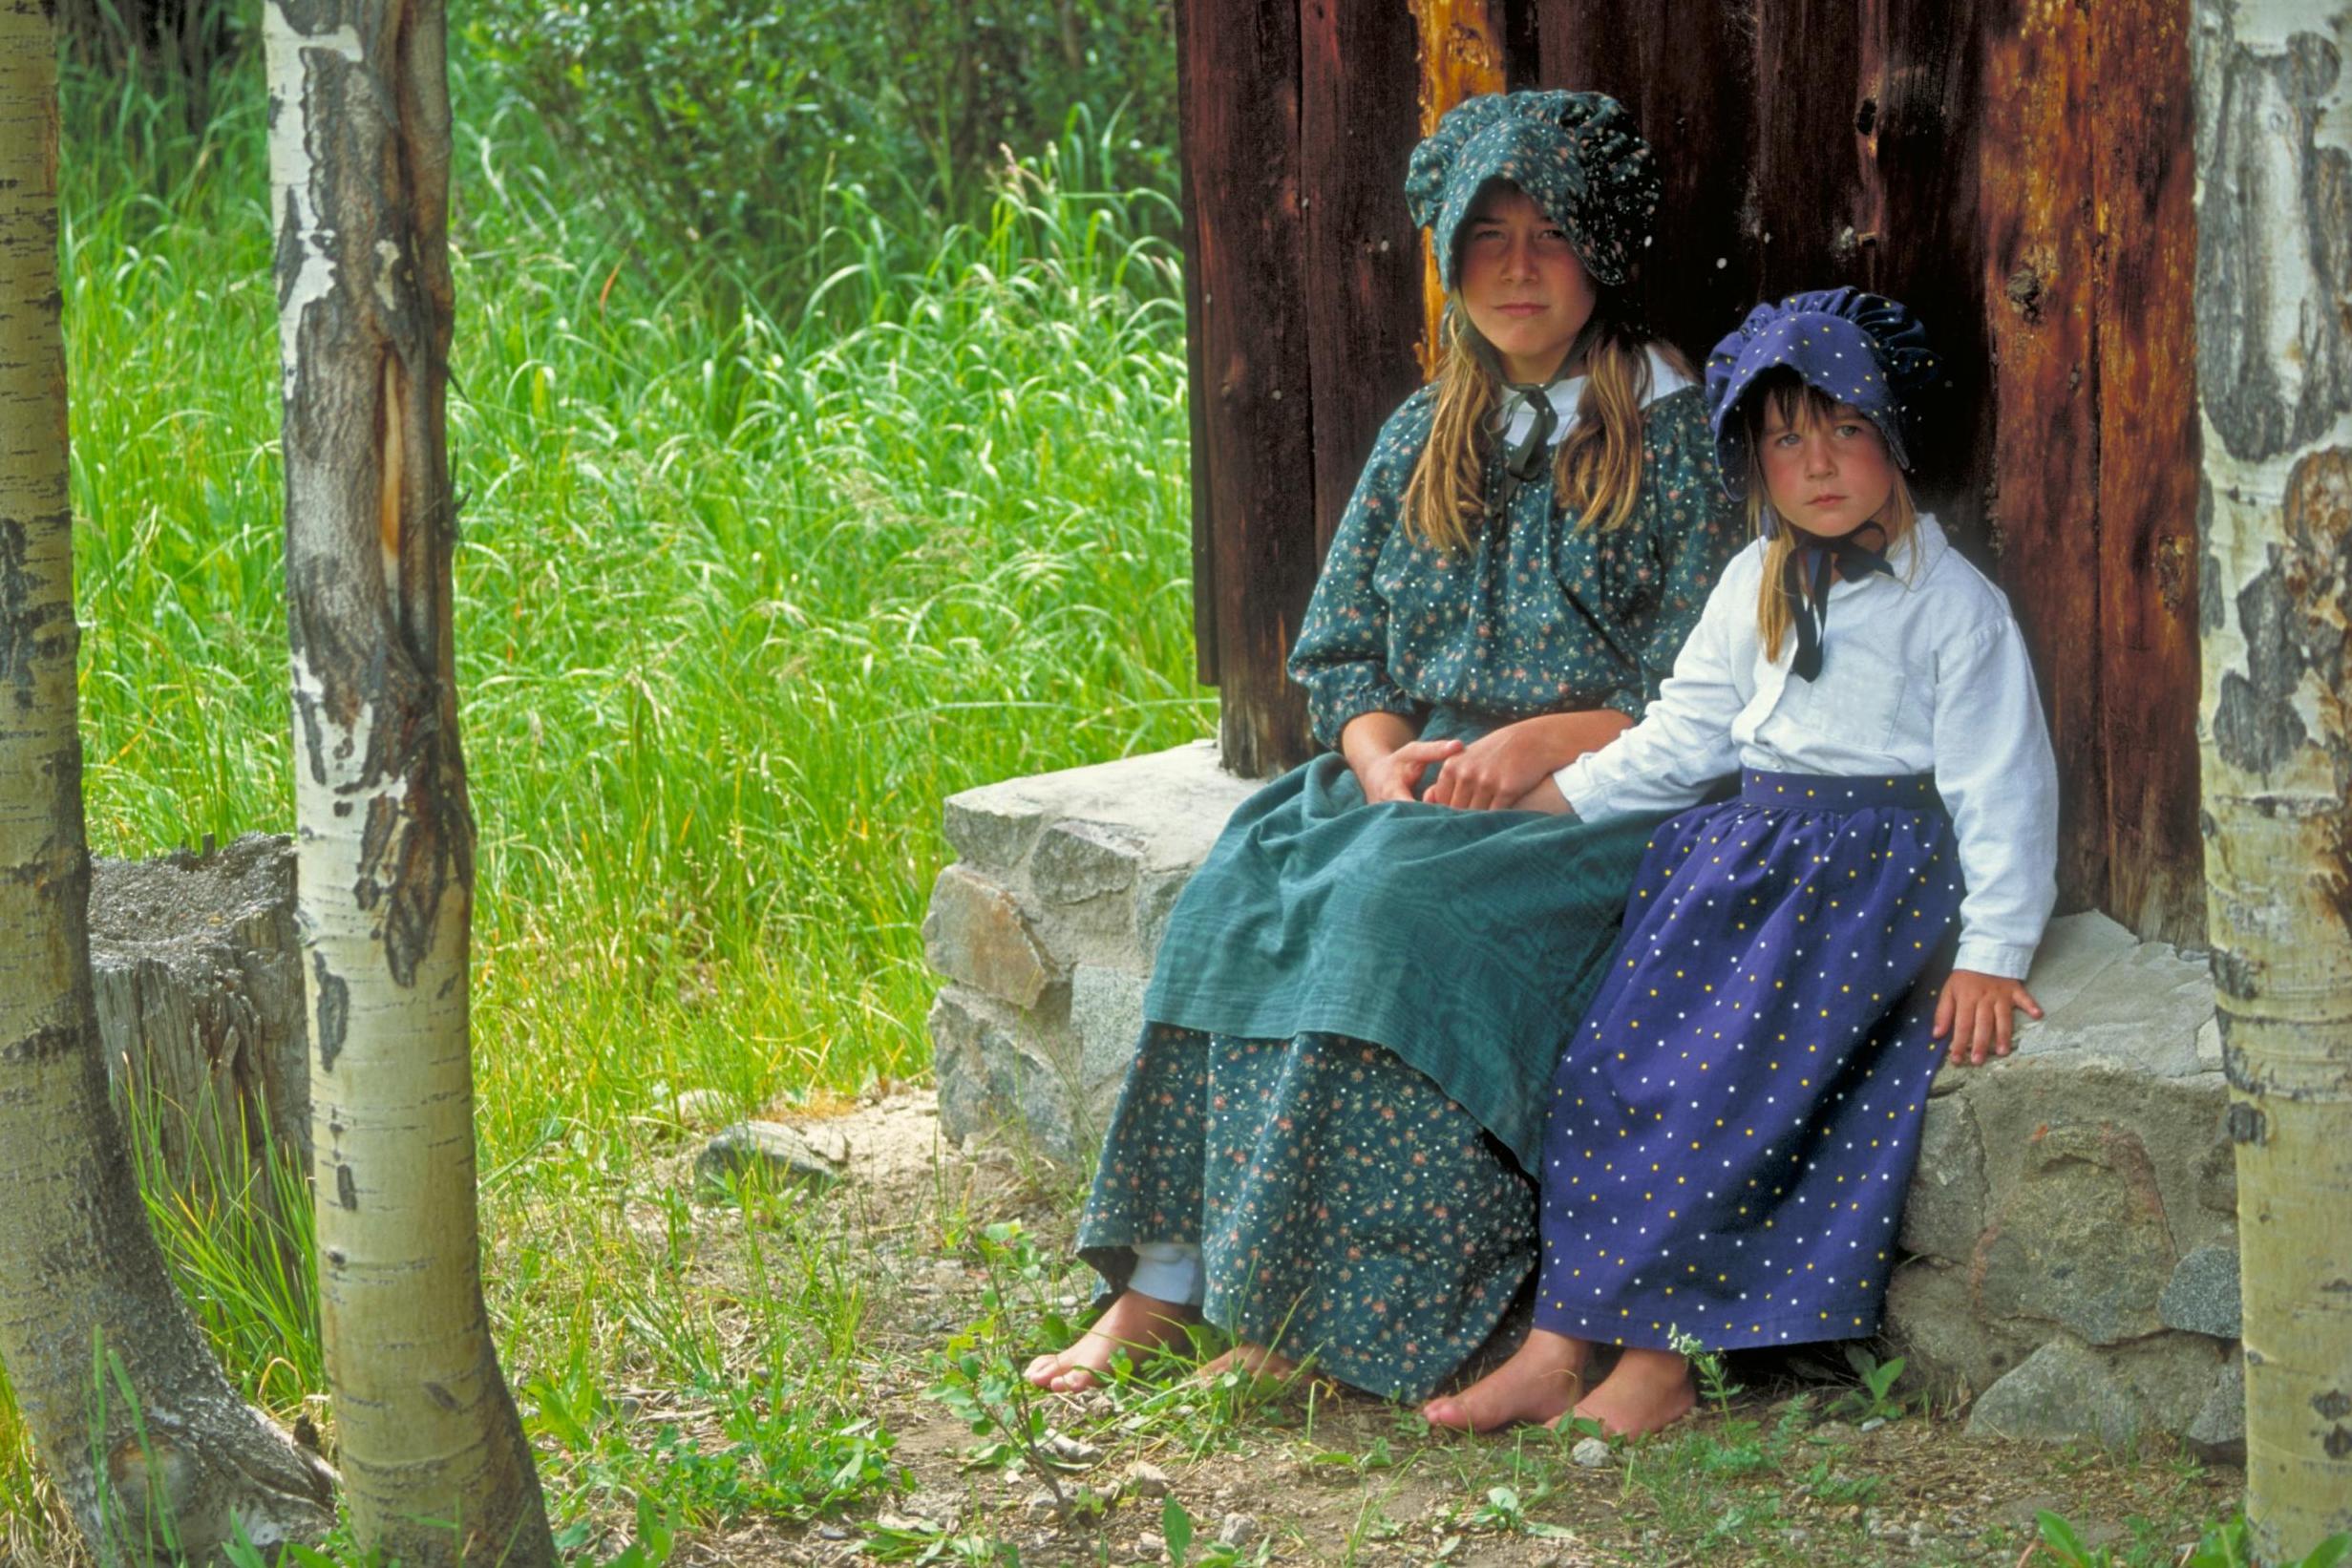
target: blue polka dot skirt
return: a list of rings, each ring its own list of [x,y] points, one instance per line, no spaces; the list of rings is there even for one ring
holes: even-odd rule
[[[1624,943],[1555,1074],[1543,1155],[1537,1325],[1581,1340],[1663,1349],[1677,1330],[1714,1349],[1867,1336],[1875,1329],[1939,1049],[1930,1037],[1937,990],[1949,969],[1963,890],[1951,826],[1926,775],[1857,778],[1748,772],[1738,797],[1681,814],[1656,831],[1629,897]]]

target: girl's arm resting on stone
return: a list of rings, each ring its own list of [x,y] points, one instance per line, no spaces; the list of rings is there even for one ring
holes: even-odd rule
[[[1948,1039],[1948,1060],[1954,1065],[1981,1065],[1989,1055],[2005,1057],[2012,1050],[2013,1010],[2023,1008],[2031,1019],[2041,1020],[2044,1011],[2020,980],[1964,969],[1954,969],[1939,995],[1932,1031],[1936,1039]]]
[[[1965,881],[1956,969],[2016,982],[2024,978],[2055,901],[2057,783],[2055,764],[2027,653],[2015,623],[2004,613],[1939,649],[1933,722],[1936,785],[1952,818],[1960,863],[1952,872]]]
[[[1466,809],[1514,809],[1554,772],[1606,745],[1630,727],[1632,721],[1619,710],[1603,709],[1539,715],[1500,727],[1462,749],[1461,754],[1447,761],[1441,776],[1423,798],[1430,803]]]

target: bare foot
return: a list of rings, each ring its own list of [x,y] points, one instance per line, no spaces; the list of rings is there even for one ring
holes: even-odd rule
[[[1188,1304],[1164,1301],[1131,1289],[1120,1294],[1076,1343],[1060,1351],[1038,1356],[1024,1369],[1027,1380],[1039,1388],[1057,1392],[1078,1392],[1092,1388],[1108,1371],[1115,1354],[1123,1349],[1138,1359],[1143,1354],[1182,1341],[1186,1324],[1197,1320],[1197,1309]]]
[[[1193,1383],[1214,1383],[1227,1373],[1249,1373],[1253,1391],[1262,1391],[1270,1384],[1285,1390],[1298,1384],[1321,1386],[1325,1394],[1336,1394],[1339,1387],[1309,1365],[1303,1366],[1261,1345],[1239,1345],[1212,1361],[1202,1361],[1197,1373],[1193,1373]]]
[[[1576,1415],[1598,1421],[1607,1436],[1655,1432],[1680,1419],[1695,1407],[1695,1393],[1688,1360],[1675,1352],[1628,1347],[1606,1378],[1587,1396],[1574,1407]]]
[[[1463,1430],[1492,1432],[1520,1422],[1548,1424],[1568,1413],[1582,1391],[1582,1371],[1588,1349],[1586,1343],[1536,1327],[1509,1360],[1457,1394],[1426,1402],[1420,1413],[1433,1425]]]
[[[1197,1382],[1211,1382],[1230,1370],[1244,1370],[1256,1377],[1283,1382],[1291,1378],[1300,1370],[1298,1363],[1272,1350],[1253,1345],[1242,1344],[1200,1366],[1194,1375]]]

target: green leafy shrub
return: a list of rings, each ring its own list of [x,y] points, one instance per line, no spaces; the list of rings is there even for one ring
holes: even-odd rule
[[[1002,147],[1032,156],[1063,138],[1081,105],[1098,126],[1115,116],[1144,182],[1170,183],[1176,125],[1171,0],[804,0],[783,8],[759,0],[480,0],[467,30],[466,47],[540,115],[557,140],[593,174],[604,207],[639,243],[712,251],[756,273],[811,254],[844,204],[871,209],[899,223],[921,213],[943,224],[985,216]]]

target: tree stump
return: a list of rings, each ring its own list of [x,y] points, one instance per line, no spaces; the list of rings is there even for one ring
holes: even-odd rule
[[[145,861],[95,861],[90,904],[90,943],[97,1021],[125,1124],[140,1165],[159,1156],[161,1171],[144,1170],[142,1184],[152,1192],[159,1178],[198,1216],[227,1206],[254,1205],[290,1240],[286,1199],[310,1170],[306,1018],[294,913],[294,851],[286,837],[246,834],[223,849],[184,850]],[[288,1266],[308,1269],[307,1259],[288,1259]]]

